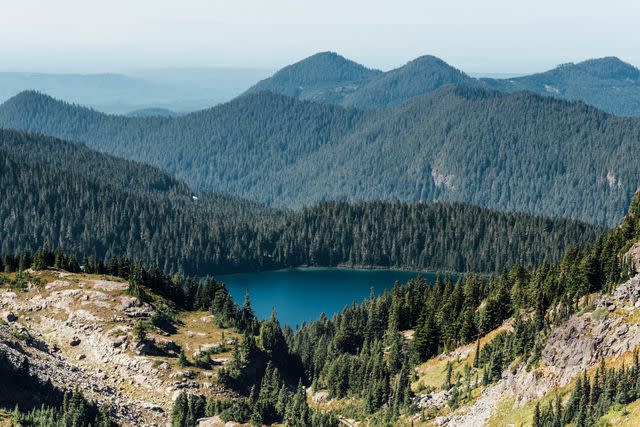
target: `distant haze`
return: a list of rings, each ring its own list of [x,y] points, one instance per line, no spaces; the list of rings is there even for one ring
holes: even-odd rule
[[[635,65],[640,64],[640,38],[636,27],[640,17],[640,3],[626,0],[539,1],[517,2],[503,0],[440,2],[409,0],[393,2],[378,0],[327,0],[320,2],[293,0],[181,0],[92,1],[80,0],[23,0],[5,4],[0,15],[0,71],[78,72],[116,72],[127,73],[146,68],[226,66],[240,68],[275,69],[319,51],[332,50],[370,67],[389,69],[423,54],[433,54],[470,73],[526,73],[545,70],[563,62],[606,56],[616,56]]]

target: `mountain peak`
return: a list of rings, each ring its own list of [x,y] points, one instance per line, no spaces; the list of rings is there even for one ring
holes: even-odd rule
[[[358,91],[346,98],[344,105],[362,108],[384,108],[394,106],[413,98],[451,84],[463,84],[474,85],[476,80],[437,57],[430,55],[425,55],[417,58],[396,69],[387,72],[373,80]]]
[[[4,102],[0,104],[0,114],[3,110],[12,109],[26,109],[31,111],[35,111],[39,108],[48,108],[52,106],[56,108],[80,108],[89,111],[95,112],[96,111],[86,107],[77,105],[61,100],[55,98],[45,93],[35,90],[25,90],[15,95]]]
[[[422,55],[408,62],[405,66],[410,65],[423,65],[421,66],[428,65],[445,66],[450,68],[454,68],[447,63],[443,60],[438,57],[431,55]]]
[[[576,66],[588,73],[601,78],[618,79],[629,79],[636,80],[640,79],[640,70],[632,65],[625,62],[614,56],[591,59],[576,64]]]
[[[263,81],[286,82],[294,83],[302,85],[309,84],[316,84],[325,82],[340,83],[362,80],[376,74],[381,73],[377,70],[373,70],[346,58],[332,51],[326,51],[317,53],[293,64],[287,66],[281,69],[270,78]]]

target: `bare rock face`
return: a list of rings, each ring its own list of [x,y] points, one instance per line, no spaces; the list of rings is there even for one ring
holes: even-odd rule
[[[218,416],[213,417],[205,418],[204,418],[197,420],[197,426],[200,427],[225,427],[226,425],[224,421]]]
[[[596,303],[595,311],[573,317],[552,332],[542,353],[542,360],[549,369],[555,372],[559,379],[559,385],[565,385],[578,373],[597,363],[602,359],[618,357],[627,351],[632,351],[640,342],[640,325],[632,322],[627,322],[625,313],[635,312],[634,304],[640,291],[640,277],[635,277],[619,286],[611,296],[603,296]]]
[[[214,351],[220,348],[221,344],[216,342],[214,343],[204,344],[200,345],[198,349],[193,353],[193,357],[197,357],[210,351]]]
[[[21,363],[26,357],[34,374],[44,381],[50,380],[57,387],[70,390],[78,389],[88,398],[112,409],[114,416],[122,426],[165,426],[171,405],[170,397],[179,388],[171,386],[177,381],[167,378],[173,368],[167,362],[160,371],[154,358],[136,355],[129,333],[137,321],[137,317],[153,316],[153,307],[136,298],[121,294],[129,286],[122,282],[98,279],[82,274],[67,274],[63,280],[54,280],[18,293],[0,290],[0,320],[0,351],[9,354],[12,363]],[[198,379],[181,379],[179,386],[198,391],[202,386]],[[25,320],[19,324],[16,319]]]
[[[79,388],[87,397],[111,408],[115,417],[122,425],[131,426],[161,426],[167,415],[148,410],[142,403],[131,398],[103,380],[106,378],[99,373],[88,372],[66,359],[57,352],[50,351],[46,343],[42,342],[40,337],[32,337],[27,340],[20,339],[15,328],[15,323],[10,325],[0,325],[0,349],[14,366],[19,366],[26,357],[29,361],[30,372],[35,375],[43,381],[51,381],[57,386],[71,390]]]
[[[319,391],[313,394],[312,399],[313,402],[317,404],[317,403],[321,403],[325,402],[329,400],[329,394],[328,392],[323,390],[324,391]]]
[[[152,307],[148,304],[135,297],[125,296],[120,296],[120,308],[127,316],[135,318],[146,318],[151,317],[154,311]]]
[[[419,395],[416,398],[416,402],[418,407],[422,409],[425,408],[431,408],[438,409],[444,407],[447,403],[450,396],[450,390],[441,390]]]
[[[636,272],[640,272],[640,241],[632,245],[630,249],[628,251],[623,257],[629,260],[630,260]]]

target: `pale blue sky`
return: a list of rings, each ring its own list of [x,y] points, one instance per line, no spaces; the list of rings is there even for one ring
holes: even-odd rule
[[[396,67],[419,55],[433,54],[468,72],[530,72],[548,69],[559,63],[613,55],[640,66],[640,2],[633,0],[538,0],[534,1],[500,0],[444,0],[436,2],[425,0],[297,0],[5,0],[0,13],[0,70],[10,70],[82,72],[121,71],[146,67],[193,67],[221,65],[275,69],[319,51],[332,50],[366,65],[383,69]]]

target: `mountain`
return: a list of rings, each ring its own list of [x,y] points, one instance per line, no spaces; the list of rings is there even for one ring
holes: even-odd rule
[[[386,72],[372,70],[345,58],[333,52],[322,52],[283,68],[270,77],[250,88],[246,93],[254,93],[262,91],[268,91],[297,98],[366,109],[387,108],[446,85],[459,83],[478,84],[478,81],[433,56],[422,56],[397,69]]]
[[[109,115],[64,103],[34,92],[26,92],[0,105],[0,126],[38,132],[84,143],[96,150],[155,165],[184,181],[195,191],[207,190],[228,193],[279,207],[299,207],[325,200],[434,200],[468,202],[485,207],[578,219],[612,226],[625,214],[623,209],[640,183],[640,174],[634,166],[639,158],[640,119],[612,116],[580,103],[564,101],[523,92],[507,94],[485,89],[455,86],[443,88],[386,111],[364,111],[305,101],[263,92],[242,97],[220,106],[176,118],[134,118]]]
[[[348,306],[330,319],[326,316],[292,329],[280,326],[275,311],[269,319],[257,320],[248,294],[240,308],[220,281],[164,273],[122,256],[103,261],[84,257],[82,269],[73,254],[43,249],[33,253],[4,254],[0,276],[0,300],[3,310],[0,328],[0,422],[43,425],[64,424],[71,418],[76,426],[171,425],[219,425],[226,422],[337,427],[345,417],[371,424],[383,418],[388,425],[444,422],[450,425],[638,425],[640,360],[637,349],[640,339],[640,307],[636,307],[640,284],[640,195],[636,196],[623,222],[594,241],[568,250],[560,260],[526,268],[516,265],[496,276],[464,275],[455,281],[449,275],[430,284],[421,276]],[[469,236],[465,231],[454,228],[451,232]],[[354,412],[354,403],[367,409]]]
[[[381,75],[380,71],[367,68],[343,57],[334,52],[321,52],[281,69],[272,76],[259,82],[245,93],[255,93],[263,91],[269,91],[302,99],[338,103],[348,94],[356,90],[365,82],[376,76]]]
[[[597,58],[578,63],[563,64],[552,70],[542,73],[507,79],[481,79],[485,84],[491,87],[502,91],[511,92],[526,90],[549,96],[570,100],[581,100],[605,111],[624,116],[633,116],[640,115],[640,69],[626,63],[615,57]]]
[[[109,115],[58,101],[36,92],[25,92],[0,105],[0,126],[27,130],[55,136],[64,139],[83,142],[92,148],[119,156],[155,165],[184,180],[197,191],[205,189],[246,196],[263,193],[254,199],[276,205],[281,194],[287,194],[290,190],[281,182],[275,182],[268,191],[258,188],[259,183],[279,173],[298,161],[317,152],[322,146],[340,143],[356,125],[367,118],[364,113],[335,106],[318,104],[306,101],[300,102],[288,97],[263,92],[242,97],[220,106],[176,118],[151,117],[137,118]]]
[[[127,116],[132,117],[153,117],[157,116],[162,117],[176,117],[180,115],[180,114],[168,109],[160,108],[148,108],[144,109],[140,109],[132,111],[126,114]]]
[[[186,184],[168,175],[159,168],[99,153],[81,144],[72,143],[43,135],[36,135],[10,130],[0,129],[0,150],[7,154],[18,157],[22,160],[31,163],[45,164],[49,167],[66,171],[70,171],[74,174],[83,176],[110,185],[143,193],[170,195],[178,197],[191,197],[192,193]]]
[[[400,104],[415,97],[425,94],[450,84],[459,84],[478,85],[477,80],[449,65],[437,57],[427,55],[418,58],[397,69],[386,72],[371,79],[357,90],[345,97],[341,105],[362,108],[386,108]]]

